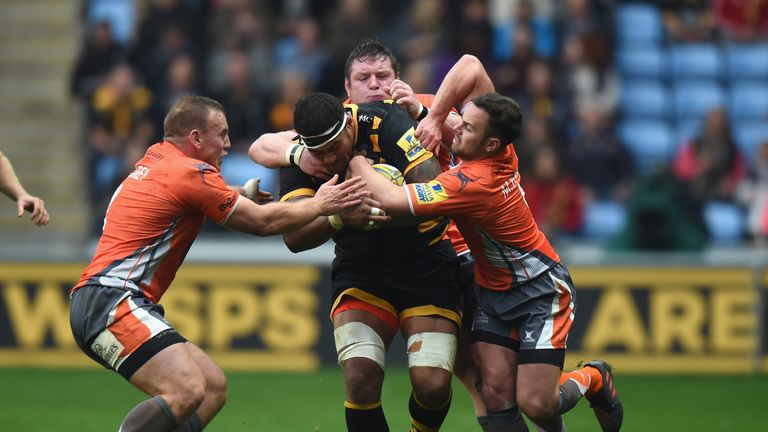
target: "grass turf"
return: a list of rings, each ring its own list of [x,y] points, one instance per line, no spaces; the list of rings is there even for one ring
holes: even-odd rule
[[[767,376],[627,376],[617,375],[616,384],[625,405],[624,431],[763,431],[768,420],[765,392],[768,381]],[[0,431],[95,431],[116,430],[124,415],[145,396],[126,383],[116,374],[101,370],[0,369]],[[206,430],[211,432],[262,431],[344,431],[342,376],[339,369],[323,369],[313,373],[263,373],[229,372],[229,402]],[[407,405],[409,390],[407,371],[402,368],[388,371],[385,383],[383,402],[392,431],[408,431]],[[458,382],[454,380],[454,401],[442,431],[479,431],[469,400]],[[585,400],[565,416],[569,432],[600,430]]]

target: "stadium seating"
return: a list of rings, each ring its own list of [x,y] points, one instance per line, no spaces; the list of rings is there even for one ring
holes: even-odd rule
[[[693,45],[674,45],[669,48],[669,59],[671,72],[674,79],[694,78],[715,80],[723,78],[724,66],[724,61],[721,51],[713,44],[695,44]]]
[[[768,81],[768,44],[730,44],[725,49],[725,54],[728,74],[731,80],[746,79],[750,79]]]
[[[694,120],[685,120],[677,122],[675,127],[674,136],[674,140],[675,144],[678,148],[681,144],[690,140],[694,138],[699,133],[702,123],[698,118]]]
[[[768,82],[750,81],[740,81],[733,84],[729,96],[729,112],[732,119],[743,120],[751,120],[768,119]]]
[[[659,10],[652,4],[632,3],[630,4],[619,4],[616,8],[616,26],[618,37],[622,43],[658,43],[662,41],[663,37],[663,31],[661,15]]]
[[[673,102],[678,120],[700,119],[713,109],[720,107],[724,107],[725,101],[724,93],[720,85],[716,81],[698,80],[683,80],[677,82],[673,91]]]
[[[737,145],[747,161],[753,165],[758,146],[763,142],[768,141],[768,121],[734,121],[732,124],[732,133]]]
[[[665,78],[668,72],[668,65],[666,53],[656,45],[652,44],[644,44],[640,45],[628,45],[617,51],[617,65],[620,73],[629,78],[646,78],[661,79]]]
[[[619,126],[619,137],[635,158],[636,166],[641,173],[649,171],[658,165],[670,162],[678,143],[674,142],[674,137],[667,123],[662,120],[648,120],[630,119],[622,122]]]
[[[746,224],[745,216],[742,210],[737,206],[733,204],[725,202],[708,202],[703,209],[703,214],[705,222],[709,231],[711,242],[715,245],[731,245],[738,244],[742,239],[745,232]]]
[[[583,231],[583,235],[588,238],[596,240],[604,240],[616,234],[625,227],[627,219],[626,210],[618,203],[611,201],[596,201],[585,206]]]
[[[624,116],[637,116],[644,117],[663,118],[669,114],[670,103],[669,98],[669,94],[665,87],[657,80],[625,80],[622,84],[620,102],[621,111]]]

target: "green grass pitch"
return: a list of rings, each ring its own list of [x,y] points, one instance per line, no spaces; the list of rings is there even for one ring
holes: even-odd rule
[[[768,415],[766,391],[768,380],[767,376],[622,376],[619,371],[615,382],[626,407],[623,431],[713,431],[767,431]],[[105,370],[49,370],[0,368],[0,431],[12,432],[57,431],[103,431],[116,430],[123,417],[131,407],[146,397],[116,375]],[[230,389],[229,402],[206,430],[213,432],[260,431],[276,432],[311,431],[344,431],[342,377],[339,369],[322,369],[311,373],[269,373],[229,372]],[[406,369],[394,369],[387,372],[383,400],[391,431],[408,431],[407,399],[410,392]],[[470,402],[459,383],[454,381],[454,401],[442,431],[480,431],[475,421]],[[582,401],[565,417],[569,432],[599,430],[586,401]]]

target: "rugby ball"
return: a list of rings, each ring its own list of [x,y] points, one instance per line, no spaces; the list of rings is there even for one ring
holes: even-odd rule
[[[390,181],[398,186],[402,186],[405,182],[404,176],[396,167],[383,163],[373,164],[372,166],[378,173],[382,175]]]

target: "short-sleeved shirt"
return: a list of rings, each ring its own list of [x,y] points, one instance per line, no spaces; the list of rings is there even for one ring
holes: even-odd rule
[[[364,151],[367,157],[374,160],[374,163],[387,163],[397,168],[405,175],[414,167],[432,157],[432,153],[422,148],[419,141],[415,137],[415,123],[406,111],[391,101],[383,101],[361,104],[345,104],[345,108],[352,117],[355,137],[354,151]],[[444,237],[449,221],[447,217],[438,217],[415,226],[390,227],[369,231],[346,229],[338,231],[333,237],[336,244],[336,256],[340,258],[390,260],[394,261],[409,257],[417,256],[436,244]],[[303,196],[312,197],[323,181],[305,174],[296,167],[287,167],[280,170],[281,185],[280,189],[281,201]]]
[[[105,286],[141,292],[152,301],[158,302],[174,278],[188,251],[201,228],[206,216],[218,224],[224,224],[239,204],[240,195],[229,188],[216,168],[202,161],[188,157],[171,142],[161,142],[150,147],[142,159],[137,162],[134,171],[123,181],[114,194],[106,213],[103,230],[94,257],[72,292],[86,285]]]
[[[412,215],[451,215],[468,244],[475,259],[475,281],[481,287],[494,290],[507,290],[531,280],[555,265],[560,259],[545,236],[538,228],[526,203],[520,183],[517,157],[511,145],[492,158],[464,162],[448,171],[444,172],[431,182],[405,185]]]

